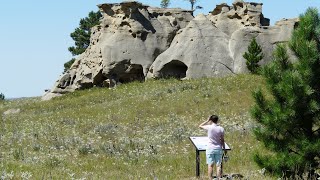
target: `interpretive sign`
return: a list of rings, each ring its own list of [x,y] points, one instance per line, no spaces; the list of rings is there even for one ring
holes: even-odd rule
[[[209,138],[207,137],[189,137],[189,138],[195,147],[196,149],[196,176],[199,177],[200,175],[200,154],[199,156],[200,151],[205,151],[208,143],[209,142]],[[225,143],[225,149],[223,149],[228,151],[232,149],[227,145],[229,144]],[[221,166],[222,168],[222,163]]]
[[[196,148],[197,150],[201,151],[205,151],[208,143],[209,142],[209,138],[207,137],[190,137],[190,139],[193,144]],[[229,146],[225,143],[225,150],[231,150]]]

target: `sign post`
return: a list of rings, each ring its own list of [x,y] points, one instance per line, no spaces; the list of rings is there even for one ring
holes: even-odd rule
[[[200,152],[199,154],[200,151],[196,149],[196,177],[199,177],[200,175]]]
[[[206,151],[206,147],[209,141],[209,138],[207,137],[189,137],[190,141],[192,142],[195,147],[196,151],[196,177],[200,177],[200,152],[202,151]],[[228,151],[232,149],[225,143],[225,149],[223,149]],[[221,170],[222,172],[222,169]]]

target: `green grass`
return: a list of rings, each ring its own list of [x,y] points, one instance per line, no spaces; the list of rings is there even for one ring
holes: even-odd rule
[[[272,179],[272,177],[261,175],[257,166],[252,159],[253,151],[265,151],[261,144],[255,140],[250,131],[254,123],[250,116],[249,109],[253,104],[252,91],[260,87],[264,90],[264,81],[260,76],[246,75],[241,75],[222,78],[206,78],[195,80],[179,81],[174,79],[151,81],[143,83],[136,82],[119,86],[115,89],[95,88],[76,92],[48,101],[41,101],[37,98],[32,98],[1,102],[0,107],[0,114],[9,109],[21,109],[20,113],[2,116],[0,131],[0,177],[16,179],[82,179],[152,179],[156,177],[160,179],[193,179],[195,174],[195,150],[188,138],[190,136],[203,136],[207,133],[197,128],[199,124],[212,114],[218,114],[221,120],[221,125],[226,129],[226,140],[233,150],[229,154],[230,160],[225,165],[224,173],[239,173],[250,179]],[[205,155],[201,153],[201,175],[206,176]]]

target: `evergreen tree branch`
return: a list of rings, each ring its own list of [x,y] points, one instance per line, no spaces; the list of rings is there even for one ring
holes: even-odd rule
[[[320,132],[320,128],[318,128],[318,129],[313,131],[312,133],[314,134],[318,132]]]
[[[303,155],[291,149],[287,150],[290,152],[288,153],[294,153],[300,156],[304,156]]]

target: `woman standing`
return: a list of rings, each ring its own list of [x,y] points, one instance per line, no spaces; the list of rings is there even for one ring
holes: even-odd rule
[[[222,159],[223,149],[225,149],[224,140],[224,128],[218,125],[218,121],[219,119],[217,115],[211,115],[207,120],[199,125],[200,128],[207,130],[207,132],[209,140],[206,151],[206,158],[208,166],[208,176],[210,180],[212,180],[213,168],[214,164],[216,165],[217,177],[221,179],[221,167]]]

